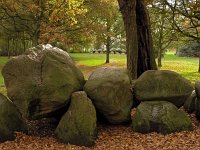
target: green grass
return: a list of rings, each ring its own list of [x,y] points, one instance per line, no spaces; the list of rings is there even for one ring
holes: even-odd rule
[[[1,71],[6,62],[9,60],[8,57],[0,57],[0,71]],[[0,86],[3,86],[4,84],[4,80],[0,72]],[[0,91],[1,91],[1,90],[0,89]]]
[[[74,61],[81,65],[92,66],[100,66],[105,64],[106,55],[104,54],[94,54],[88,53],[90,54],[86,53],[71,53],[70,55]],[[121,55],[119,54],[110,54],[110,62],[112,63],[116,63],[121,66],[122,65],[124,65],[126,61],[126,55],[122,54]]]
[[[107,67],[111,66],[118,67],[125,67],[126,65],[126,55],[112,54],[110,56],[110,64],[105,64],[105,54],[85,54],[77,53],[74,53],[70,54],[72,58],[77,64],[81,69],[87,78],[91,72],[92,71],[98,67],[102,67],[106,66]],[[198,69],[198,58],[193,58],[179,57],[175,56],[173,52],[168,52],[165,56],[162,61],[162,65],[164,65],[159,69],[164,70],[171,70],[176,72],[180,74],[194,83],[196,80],[200,80],[200,75],[197,71]]]
[[[200,74],[198,72],[199,59],[197,58],[178,57],[173,54],[166,54],[164,58],[162,63],[163,65],[161,69],[164,70],[171,70],[176,72],[180,74],[194,83],[196,80],[200,80]]]

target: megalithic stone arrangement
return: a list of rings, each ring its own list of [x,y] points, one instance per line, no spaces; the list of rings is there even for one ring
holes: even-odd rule
[[[195,83],[195,92],[191,93],[194,89],[190,82],[175,72],[164,70],[153,70],[144,72],[137,80],[131,81],[130,74],[126,69],[118,68],[99,68],[92,73],[86,82],[82,73],[76,66],[70,57],[67,52],[48,44],[46,45],[39,45],[29,49],[23,54],[19,56],[11,58],[3,68],[2,72],[7,90],[7,94],[10,100],[0,94],[0,122],[0,133],[1,141],[9,140],[15,138],[14,131],[28,131],[23,116],[26,119],[38,119],[48,117],[55,117],[60,120],[55,131],[56,136],[61,142],[84,146],[93,146],[97,137],[97,120],[100,120],[99,116],[103,117],[104,123],[119,124],[130,123],[132,118],[132,129],[136,132],[147,133],[156,131],[163,134],[192,129],[191,121],[184,112],[177,109],[183,105],[190,111],[195,111],[197,116],[200,116],[200,91],[200,82]],[[131,110],[133,106],[137,107],[136,114],[131,117]],[[191,108],[194,104],[196,108]],[[132,102],[137,101],[137,103]]]

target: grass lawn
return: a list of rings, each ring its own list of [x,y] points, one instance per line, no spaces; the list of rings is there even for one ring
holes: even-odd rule
[[[71,54],[70,54],[73,59],[77,64],[79,67],[83,72],[86,78],[88,78],[88,77],[93,70],[99,67],[110,67],[108,66],[117,67],[126,67],[126,55],[122,54],[123,55],[117,54],[111,54],[110,57],[110,62],[109,64],[105,64],[105,54],[85,54],[77,53],[73,53]],[[163,59],[162,64],[163,66],[159,69],[164,70],[171,70],[176,72],[180,74],[194,83],[196,80],[200,80],[200,74],[196,71],[198,71],[198,58],[194,58],[178,57],[176,56],[172,53],[167,53]]]
[[[97,68],[100,67],[126,67],[126,55],[122,54],[110,54],[110,62],[109,64],[105,64],[105,60],[106,56],[105,54],[98,54],[78,53],[71,53],[70,55],[80,69],[81,69],[85,76],[85,78],[88,78],[91,72]],[[171,70],[181,74],[182,75],[194,83],[196,80],[200,80],[200,74],[197,72],[198,68],[198,58],[193,58],[177,57],[172,53],[167,53],[163,59],[163,65],[162,70]],[[0,57],[0,69],[1,71],[4,65],[8,60],[8,58],[6,57]],[[0,73],[0,87],[4,86],[4,83],[2,75]],[[0,88],[0,92],[4,93],[5,89],[4,88]]]
[[[70,55],[75,62],[80,65],[93,66],[93,67],[96,66],[101,66],[105,65],[105,63],[106,55],[104,54],[99,54],[83,53],[71,53]],[[113,65],[114,63],[119,66],[124,66],[126,61],[126,55],[123,54],[119,55],[121,54],[110,54],[110,61],[112,64]]]
[[[199,59],[197,58],[178,57],[173,54],[167,54],[163,60],[163,65],[161,69],[164,70],[171,70],[176,72],[180,74],[194,83],[196,80],[200,80],[200,73],[198,73]]]
[[[9,60],[8,57],[0,57],[0,71],[1,71],[6,62]],[[2,74],[0,72],[0,87],[4,85],[4,82]]]

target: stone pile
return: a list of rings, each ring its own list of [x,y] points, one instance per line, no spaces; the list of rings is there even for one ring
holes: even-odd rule
[[[26,51],[24,54],[13,58],[4,66],[2,72],[7,90],[8,100],[5,96],[0,96],[0,114],[1,118],[0,133],[1,141],[3,141],[14,138],[14,132],[19,131],[26,132],[27,128],[24,119],[36,119],[48,117],[55,117],[60,119],[55,132],[56,136],[61,142],[85,146],[93,146],[97,137],[97,126],[98,114],[111,124],[120,124],[132,122],[133,131],[144,133],[157,132],[165,134],[175,132],[192,129],[192,125],[190,120],[184,112],[178,109],[182,106],[189,112],[195,111],[198,117],[200,114],[200,82],[196,83],[195,88],[196,92],[191,93],[194,89],[190,82],[176,73],[171,71],[147,71],[141,75],[138,79],[132,82],[129,73],[126,69],[112,68],[99,68],[92,73],[87,81],[85,81],[82,72],[77,68],[68,54],[60,49],[47,45],[40,45]],[[131,111],[135,102],[140,103],[136,110],[135,115],[131,117]]]

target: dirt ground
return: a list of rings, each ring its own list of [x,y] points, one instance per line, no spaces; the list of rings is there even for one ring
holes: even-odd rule
[[[188,149],[196,150],[200,150],[200,124],[198,120],[197,121],[193,114],[189,116],[192,119],[194,130],[189,132],[183,132],[165,135],[155,133],[143,134],[137,133],[132,131],[130,124],[126,125],[114,125],[102,124],[98,125],[98,137],[95,146],[91,148],[81,147],[68,144],[64,144],[59,142],[55,137],[54,133],[55,125],[49,120],[45,119],[38,121],[34,121],[28,122],[30,129],[29,135],[21,133],[17,133],[16,139],[13,141],[7,141],[0,144],[0,150],[88,150],[92,149],[99,150],[190,150]]]

